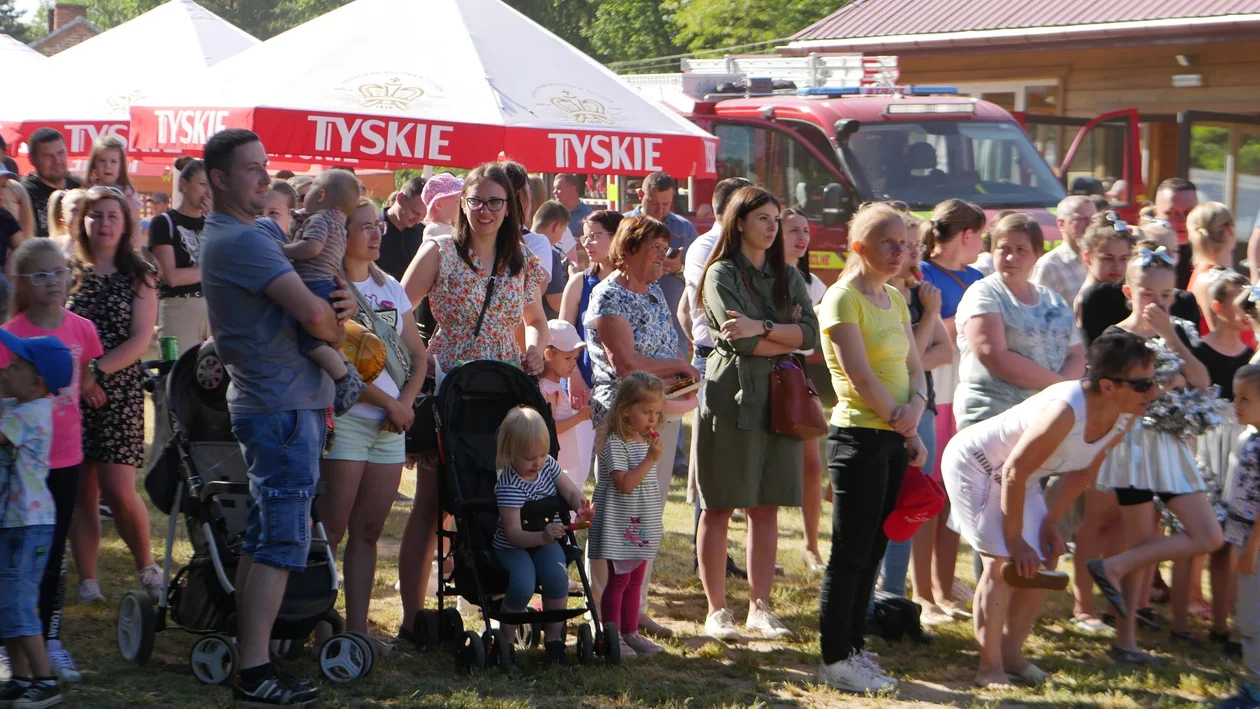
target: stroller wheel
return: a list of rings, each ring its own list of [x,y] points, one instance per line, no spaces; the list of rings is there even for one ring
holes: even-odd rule
[[[442,643],[448,643],[452,644],[460,642],[465,632],[463,618],[457,609],[453,607],[447,607],[440,610],[438,617],[439,638]]]
[[[428,652],[438,649],[440,642],[440,634],[438,614],[436,610],[428,609],[422,609],[415,614],[412,627],[415,645],[418,652]]]
[[[373,642],[367,634],[356,631],[349,631],[346,634],[358,639],[364,647],[368,650],[367,655],[369,662],[368,666],[363,676],[368,676],[374,671],[377,658]]]
[[[482,639],[487,657],[487,667],[498,667],[501,671],[507,672],[515,668],[514,647],[507,641],[507,637],[501,629],[491,629],[483,632]]]
[[[340,683],[349,682],[364,676],[370,667],[372,648],[360,639],[348,634],[341,633],[332,636],[321,647],[319,655],[319,664],[322,674],[329,680]]]
[[[203,685],[226,685],[231,681],[239,667],[239,654],[235,643],[227,637],[219,634],[211,634],[199,638],[194,644],[190,652],[189,661],[193,674]]]
[[[517,626],[515,632],[515,639],[517,647],[523,650],[531,649],[535,649],[541,644],[543,633],[543,624],[535,622],[521,624]],[[538,611],[531,606],[527,608],[526,612],[530,614],[534,614]]]
[[[460,646],[456,652],[456,660],[457,668],[460,672],[467,673],[485,669],[487,657],[485,651],[485,646],[481,638],[473,631],[469,630],[463,633]]]
[[[120,602],[117,619],[117,638],[119,650],[124,660],[141,666],[146,663],[152,652],[156,630],[155,610],[151,599],[146,592],[134,591],[126,594]]]
[[[578,626],[578,635],[576,644],[577,658],[580,664],[586,665],[591,663],[594,657],[594,640],[591,625],[588,623],[583,623]]]
[[[620,634],[615,623],[605,623],[603,632],[597,635],[597,653],[603,656],[609,665],[619,665],[621,657],[620,650]]]

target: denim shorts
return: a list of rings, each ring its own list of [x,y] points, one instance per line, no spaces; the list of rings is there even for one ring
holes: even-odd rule
[[[54,525],[39,525],[35,526],[0,529],[0,599],[4,599],[0,604],[0,639],[8,640],[14,638],[42,635],[43,630],[37,608],[41,584],[54,532]]]
[[[381,430],[381,420],[350,415],[344,415],[334,418],[334,438],[326,459],[331,460],[358,461],[381,465],[403,464],[406,459],[405,442],[404,435]]]
[[[231,413],[233,433],[240,443],[249,472],[250,492],[255,504],[251,509],[242,554],[253,556],[255,562],[296,572],[305,569],[310,542],[312,502],[315,498],[325,430],[324,412],[317,410],[300,410],[271,413]]]

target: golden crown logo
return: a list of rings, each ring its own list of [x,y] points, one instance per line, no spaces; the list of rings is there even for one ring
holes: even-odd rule
[[[362,99],[361,106],[368,108],[390,108],[398,110],[406,110],[425,93],[422,88],[411,86],[403,86],[400,79],[394,77],[383,83],[362,84],[358,90]]]
[[[568,114],[578,123],[594,123],[610,125],[616,122],[607,113],[606,107],[599,101],[592,99],[580,99],[567,90],[563,90],[560,96],[551,99],[552,105]]]
[[[141,91],[137,90],[129,94],[119,95],[107,98],[106,103],[113,112],[125,111],[142,97]]]

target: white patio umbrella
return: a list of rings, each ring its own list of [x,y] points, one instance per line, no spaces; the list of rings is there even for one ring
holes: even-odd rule
[[[47,61],[47,57],[23,43],[6,34],[0,34],[0,66],[11,72],[16,69],[18,73],[28,71],[33,65],[40,64]]]
[[[0,131],[11,143],[24,141],[35,129],[46,126],[56,128],[65,135],[70,156],[87,155],[95,138],[106,133],[128,138],[130,105],[206,69],[260,41],[191,0],[172,0],[43,61],[38,71],[19,78],[0,104]]]
[[[663,169],[678,176],[715,174],[716,139],[681,117],[643,97],[613,73],[499,0],[357,0],[267,41],[209,69],[194,90],[175,90],[132,105],[132,147],[142,153],[194,154],[214,132],[231,126],[256,131],[270,155],[378,166],[471,166],[506,154],[536,171],[641,174]],[[279,82],[270,67],[287,66],[287,76]]]

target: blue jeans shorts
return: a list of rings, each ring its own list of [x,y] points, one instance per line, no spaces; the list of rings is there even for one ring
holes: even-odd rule
[[[250,493],[254,500],[242,553],[253,556],[255,562],[296,572],[305,569],[310,543],[312,502],[315,498],[325,431],[324,412],[317,410],[300,410],[271,413],[235,413],[231,415],[233,433],[240,443],[249,472]]]
[[[541,584],[543,599],[548,600],[566,598],[568,591],[568,578],[565,555],[558,542],[553,541],[541,546],[527,549],[516,547],[495,549],[496,554],[509,574],[509,585],[502,603],[504,610],[518,611],[523,610],[533,596],[536,585]]]
[[[307,356],[318,347],[328,345],[326,341],[317,338],[309,333],[302,327],[298,325],[299,351]],[[331,303],[330,296],[333,291],[337,290],[336,280],[326,280],[316,280],[304,282],[310,290],[317,296]]]
[[[15,638],[42,635],[43,630],[37,608],[41,583],[53,537],[54,525],[39,525],[35,526],[0,529],[0,600],[0,639],[6,640]]]

